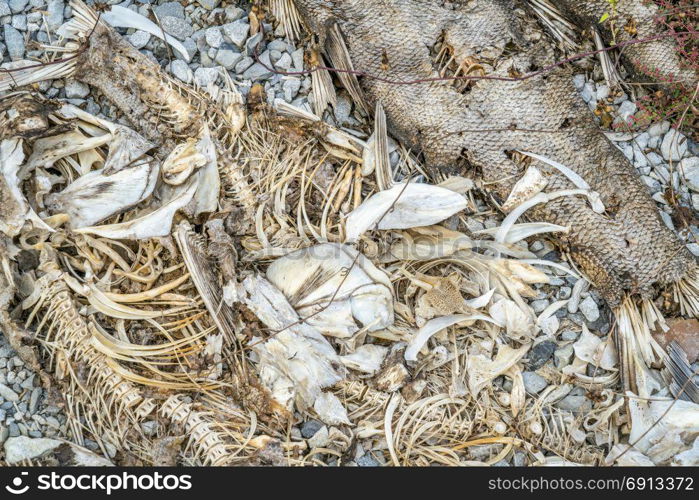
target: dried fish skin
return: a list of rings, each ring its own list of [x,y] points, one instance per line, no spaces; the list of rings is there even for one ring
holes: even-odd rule
[[[282,291],[300,315],[326,335],[346,338],[359,330],[358,322],[370,332],[385,328],[393,323],[393,294],[390,279],[367,258],[350,246],[332,243],[325,243],[295,251],[274,261],[267,270],[267,278]]]
[[[33,94],[26,92],[17,92],[2,96],[0,100],[0,140],[18,137],[29,139],[43,134],[49,127],[49,117],[60,105],[56,102],[38,98]]]
[[[513,0],[492,1],[486,0],[437,4],[423,0],[389,0],[379,3],[366,0],[328,4],[320,0],[293,0],[308,30],[318,34],[328,50],[331,31],[339,30],[347,41],[348,55],[357,70],[376,77],[362,78],[359,84],[370,107],[380,102],[386,113],[388,130],[405,145],[424,154],[428,170],[436,174],[457,172],[466,168],[477,168],[496,201],[505,200],[523,172],[522,164],[513,158],[513,151],[530,151],[569,166],[599,194],[606,211],[602,215],[591,208],[586,199],[568,197],[549,200],[532,214],[537,220],[570,228],[568,233],[559,240],[613,308],[619,304],[627,292],[651,299],[660,287],[671,285],[697,269],[696,259],[662,222],[655,204],[633,166],[600,132],[590,111],[573,86],[569,69],[559,68],[522,80],[511,75],[528,75],[532,67],[544,68],[557,62],[554,48],[533,17],[515,14],[521,2]],[[478,81],[462,92],[453,81],[442,81],[432,51],[443,40],[459,65],[475,55],[490,61],[492,78]],[[554,171],[547,175],[549,190],[569,190],[573,184],[562,172]],[[376,56],[376,46],[385,50],[388,62]],[[608,6],[606,0],[582,2]],[[640,5],[642,0],[628,0],[626,4]],[[404,86],[395,82],[420,82]]]

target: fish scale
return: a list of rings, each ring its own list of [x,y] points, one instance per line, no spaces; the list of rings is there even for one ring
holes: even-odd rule
[[[581,176],[600,195],[607,212],[596,214],[583,196],[559,198],[529,212],[535,219],[570,227],[570,231],[559,240],[612,306],[617,306],[627,291],[648,298],[654,294],[654,284],[665,285],[681,279],[687,270],[696,268],[696,262],[678,238],[665,226],[650,195],[629,161],[601,132],[593,116],[574,88],[570,68],[560,67],[531,78],[512,80],[481,79],[464,92],[459,92],[451,81],[439,80],[438,66],[430,52],[441,38],[452,47],[457,63],[475,55],[493,66],[490,76],[510,78],[514,75],[526,75],[556,62],[554,44],[525,10],[526,5],[514,0],[476,0],[469,2],[428,2],[421,0],[337,1],[293,0],[309,30],[320,35],[321,43],[329,43],[323,33],[335,23],[343,33],[354,69],[362,73],[358,79],[371,107],[379,100],[385,110],[390,131],[405,144],[422,153],[430,170],[452,173],[475,169],[495,198],[503,202],[523,172],[523,167],[510,159],[511,151],[520,150],[538,153],[566,165]],[[576,187],[564,176],[537,163],[547,174],[549,191]],[[397,81],[420,82],[399,85]]]

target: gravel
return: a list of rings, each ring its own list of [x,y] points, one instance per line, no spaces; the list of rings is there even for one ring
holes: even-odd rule
[[[244,46],[247,39],[250,27],[248,23],[242,20],[222,26],[226,39],[240,48]]]
[[[557,346],[556,342],[547,340],[537,344],[529,351],[528,356],[529,362],[527,367],[531,370],[535,370],[543,366],[552,356]]]
[[[303,438],[308,439],[314,436],[323,426],[321,422],[317,420],[310,420],[305,422],[301,427],[301,434]]]
[[[522,373],[524,384],[525,389],[528,393],[533,394],[537,394],[541,391],[548,386],[548,382],[541,376],[534,372],[530,371],[527,371]]]
[[[161,25],[164,31],[176,38],[180,40],[183,40],[191,36],[194,32],[194,27],[185,20],[178,17],[170,16],[165,16],[160,19]]]
[[[600,316],[599,308],[597,304],[594,299],[590,295],[581,302],[579,307],[581,312],[584,316],[587,321],[592,322],[596,321]]]
[[[8,53],[12,61],[18,60],[23,58],[25,53],[25,45],[24,38],[18,30],[9,24],[4,24],[4,42]]]

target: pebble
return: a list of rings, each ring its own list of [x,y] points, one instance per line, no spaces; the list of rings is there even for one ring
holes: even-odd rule
[[[179,59],[170,63],[170,71],[174,77],[181,81],[185,83],[191,83],[194,75],[189,67],[186,62]]]
[[[687,151],[688,144],[687,143],[687,138],[680,132],[675,129],[671,129],[664,137],[661,146],[661,155],[668,161],[679,161],[684,156]]]
[[[560,369],[570,364],[572,360],[574,352],[573,344],[570,344],[557,349],[554,353],[556,367]]]
[[[168,17],[168,16],[183,19],[185,18],[185,14],[183,5],[179,2],[174,1],[172,2],[167,2],[155,7],[153,9],[158,17],[162,23],[163,18]]]
[[[163,30],[174,37],[180,40],[183,40],[191,36],[194,32],[193,26],[183,19],[172,16],[165,16],[160,19]]]
[[[589,399],[582,395],[569,395],[554,404],[560,409],[570,411],[574,413],[585,412],[589,411],[592,407],[592,403]]]
[[[308,439],[314,436],[320,429],[324,425],[320,421],[316,420],[310,420],[305,422],[301,427],[301,434],[303,438]]]
[[[5,460],[9,463],[16,463],[24,460],[28,460],[39,457],[45,453],[58,447],[62,442],[58,440],[45,438],[31,438],[23,436],[17,437],[9,437],[4,444],[5,456]]]
[[[26,15],[22,15],[18,14],[12,18],[12,26],[19,31],[26,31],[27,29],[27,19]]]
[[[5,0],[1,0],[3,1],[0,1],[0,18],[2,17],[11,15],[11,10],[9,5]]]
[[[241,49],[247,40],[249,31],[249,24],[242,20],[240,20],[235,22],[227,24],[223,26],[223,31],[227,39]]]
[[[235,66],[243,57],[241,53],[231,49],[233,48],[226,48],[232,46],[225,44],[217,53],[215,58],[215,62],[229,70],[232,70]]]
[[[202,68],[197,69],[194,73],[194,81],[198,86],[202,88],[206,88],[209,84],[215,82],[219,75],[219,70],[216,68]]]
[[[223,44],[224,40],[223,35],[220,28],[216,27],[210,27],[205,32],[205,37],[207,45],[214,48],[219,48]]]
[[[566,330],[561,333],[561,340],[566,341],[574,341],[578,339],[579,333],[573,330]]]
[[[529,304],[533,309],[536,314],[540,313],[549,306],[549,301],[545,299],[541,299],[539,300],[535,300],[533,301]]]
[[[308,444],[311,449],[316,448],[323,448],[327,446],[329,442],[329,432],[327,426],[323,425],[311,438],[308,438]]]
[[[246,56],[238,62],[235,66],[235,72],[238,74],[245,72],[248,68],[254,64],[254,59],[251,58]]]
[[[699,193],[699,157],[691,157],[681,160],[678,166],[683,178],[686,181],[688,188]]]
[[[619,107],[617,111],[618,115],[623,121],[627,123],[630,121],[630,117],[636,112],[637,108],[636,104],[631,101],[624,101]]]
[[[595,92],[594,85],[590,82],[586,82],[583,86],[580,94],[583,100],[587,103],[591,102],[595,96]]]
[[[19,397],[18,394],[5,384],[0,384],[0,395],[5,401],[9,402],[13,402],[18,401]]]
[[[85,84],[76,80],[70,80],[66,81],[65,88],[66,97],[70,99],[73,98],[86,98],[90,91],[89,87]]]
[[[649,127],[648,132],[651,137],[658,137],[662,136],[667,133],[670,127],[670,124],[667,120],[663,122],[655,123]]]
[[[47,8],[47,17],[46,17],[48,26],[51,31],[55,31],[63,24],[64,18],[65,4],[64,0],[49,0]]]
[[[272,76],[272,72],[259,63],[255,63],[243,72],[243,78],[253,81],[258,81],[266,79]]]
[[[537,344],[529,351],[528,356],[529,361],[528,364],[528,368],[533,371],[543,366],[552,356],[557,346],[555,342],[546,340]]]
[[[141,30],[139,30],[128,36],[130,42],[136,49],[140,49],[146,46],[150,40],[151,36],[150,34]]]
[[[29,0],[9,0],[9,6],[12,12],[16,14],[25,10],[25,8],[29,2]]]
[[[200,5],[206,9],[210,11],[215,9],[220,3],[221,0],[197,0]]]
[[[592,297],[588,296],[580,303],[579,308],[581,312],[587,321],[592,322],[596,321],[600,315],[599,308],[597,304]]]
[[[536,394],[540,392],[548,386],[548,382],[543,377],[532,371],[526,371],[522,373],[525,390],[531,394]]]
[[[25,52],[25,46],[24,39],[20,32],[9,24],[4,24],[4,40],[8,54],[13,61],[23,59]]]
[[[362,467],[379,467],[380,463],[368,453],[361,457],[356,460],[357,466]]]

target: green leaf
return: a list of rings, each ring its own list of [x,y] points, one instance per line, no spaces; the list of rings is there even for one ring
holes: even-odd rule
[[[605,12],[601,17],[599,21],[600,24],[605,22],[610,16],[608,12]]]

